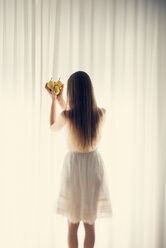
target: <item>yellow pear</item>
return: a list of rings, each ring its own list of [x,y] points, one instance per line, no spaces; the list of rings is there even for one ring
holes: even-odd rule
[[[59,79],[56,83],[59,87],[59,89],[62,85],[62,83]]]
[[[60,92],[59,86],[57,85],[56,86],[55,84],[54,89],[57,96]]]
[[[51,79],[47,84],[47,88],[51,89],[51,84],[54,88],[54,83],[52,79],[51,77]]]
[[[54,82],[54,89],[57,95],[59,94],[62,87],[62,83],[59,79],[57,82]]]

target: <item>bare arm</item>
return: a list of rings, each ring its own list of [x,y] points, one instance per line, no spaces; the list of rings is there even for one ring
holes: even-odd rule
[[[58,99],[59,105],[61,106],[62,110],[65,110],[66,108],[66,103],[63,97],[62,95],[62,97]]]
[[[54,123],[56,122],[56,99],[52,99],[51,109],[50,114],[50,126]]]

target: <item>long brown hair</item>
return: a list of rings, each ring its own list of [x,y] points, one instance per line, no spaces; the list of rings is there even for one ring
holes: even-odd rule
[[[86,72],[82,71],[77,71],[70,76],[67,82],[67,106],[69,106],[69,109],[64,110],[63,113],[65,117],[68,121],[70,129],[72,133],[73,138],[77,147],[79,146],[83,149],[87,147],[92,146],[97,139],[99,131],[99,125],[101,122],[105,109],[98,107],[95,99],[93,86],[91,80],[89,76]]]

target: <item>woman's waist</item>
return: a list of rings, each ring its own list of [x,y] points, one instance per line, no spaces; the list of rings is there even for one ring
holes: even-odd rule
[[[91,150],[79,151],[81,150],[73,150],[69,149],[68,151],[69,153],[80,154],[89,154],[97,151],[98,150],[97,147]]]

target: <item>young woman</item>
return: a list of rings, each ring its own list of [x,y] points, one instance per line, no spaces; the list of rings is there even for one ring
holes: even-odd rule
[[[104,162],[97,148],[97,146],[101,137],[101,132],[106,114],[106,110],[103,108],[99,108],[96,103],[93,86],[89,75],[83,71],[77,71],[70,76],[67,82],[67,102],[65,103],[63,96],[63,85],[60,94],[57,96],[53,90],[49,90],[45,84],[45,87],[52,99],[52,102],[50,118],[50,125],[51,131],[57,131],[66,125],[67,129],[67,142],[69,150],[64,158],[61,179],[61,185],[56,207],[56,212],[67,217],[68,225],[68,248],[77,248],[78,246],[77,232],[80,221],[83,221],[85,231],[84,248],[90,248],[94,247],[95,239],[95,221],[97,217],[112,217],[112,205],[110,199],[104,171]],[[63,111],[60,114],[58,118],[56,118],[56,101],[58,101]]]

